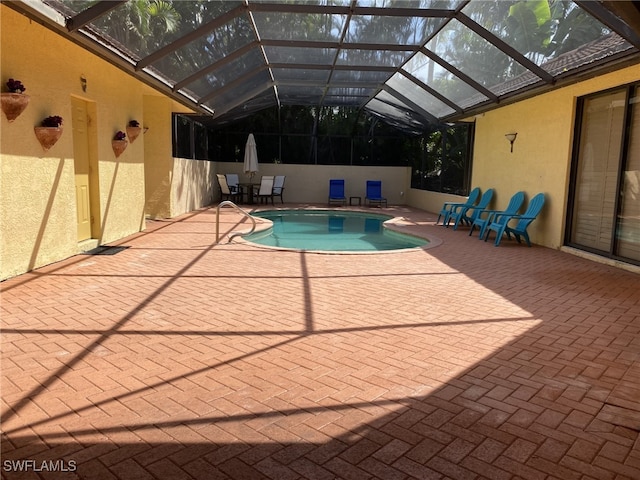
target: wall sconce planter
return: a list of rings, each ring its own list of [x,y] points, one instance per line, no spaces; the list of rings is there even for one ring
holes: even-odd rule
[[[114,153],[116,157],[117,158],[125,151],[128,145],[128,141],[126,140],[112,140],[112,146]]]
[[[117,159],[123,153],[128,146],[128,142],[126,139],[126,135],[123,131],[118,131],[112,140],[112,148]]]
[[[132,144],[138,137],[142,131],[142,128],[138,126],[127,126],[126,128],[126,132],[129,139]]]
[[[63,120],[62,116],[53,115],[55,116],[48,116],[42,121],[40,126],[34,127],[34,132],[44,151],[48,151],[58,140],[62,134],[63,130],[62,128]]]
[[[510,142],[510,150],[512,154],[513,152],[513,145],[516,139],[517,135],[517,133],[507,133],[509,134],[505,134],[505,138]]]
[[[1,93],[1,108],[9,122],[13,121],[25,110],[28,105],[30,98],[29,96],[21,93]]]
[[[63,126],[53,127],[39,126],[33,128],[36,136],[38,140],[45,152],[55,145],[61,136],[63,132]]]

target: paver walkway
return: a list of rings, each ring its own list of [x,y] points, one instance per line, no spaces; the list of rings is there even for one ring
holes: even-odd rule
[[[269,250],[239,243],[215,245],[215,209],[204,209],[170,221],[149,221],[147,230],[117,243],[129,247],[113,255],[80,255],[2,283],[2,478],[93,479],[421,479],[640,479],[640,276],[539,246],[529,248],[507,241],[497,248],[459,231],[434,225],[435,215],[399,207],[386,209],[403,218],[400,228],[443,240],[438,247],[411,252],[368,255],[331,255]],[[222,210],[224,231],[236,229],[242,218],[231,210]]]

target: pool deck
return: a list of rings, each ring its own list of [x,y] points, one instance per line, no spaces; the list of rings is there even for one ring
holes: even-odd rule
[[[504,241],[499,248],[469,236],[466,228],[455,231],[434,225],[436,215],[404,207],[371,209],[399,216],[398,229],[432,238],[434,246],[409,252],[362,255],[315,254],[260,248],[240,242],[215,244],[215,209],[202,209],[172,220],[149,221],[147,230],[112,244],[128,248],[107,250],[101,255],[78,255],[1,283],[2,359],[2,479],[97,479],[442,479],[613,480],[640,479],[640,275],[547,248]],[[222,233],[247,228],[248,222],[230,208],[221,212]]]

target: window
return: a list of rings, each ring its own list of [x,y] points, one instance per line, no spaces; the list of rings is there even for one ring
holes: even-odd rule
[[[174,114],[173,119],[173,156],[177,158],[205,160],[211,159],[210,138],[209,132],[205,126],[184,115]]]
[[[640,264],[640,107],[640,85],[636,84],[582,98],[579,100],[571,186],[567,244],[613,258],[618,258]]]
[[[188,118],[180,115],[174,115],[173,130],[173,135],[174,139],[173,144],[173,156],[179,158],[192,158],[193,154],[193,144],[192,131],[191,127],[192,123]]]

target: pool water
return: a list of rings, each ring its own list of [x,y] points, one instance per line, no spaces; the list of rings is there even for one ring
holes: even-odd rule
[[[383,227],[383,223],[393,217],[386,215],[327,210],[276,210],[252,213],[255,216],[273,221],[273,227],[265,231],[243,236],[246,241],[268,246],[313,251],[363,252],[396,250],[420,247],[428,244],[428,240],[392,231]]]

